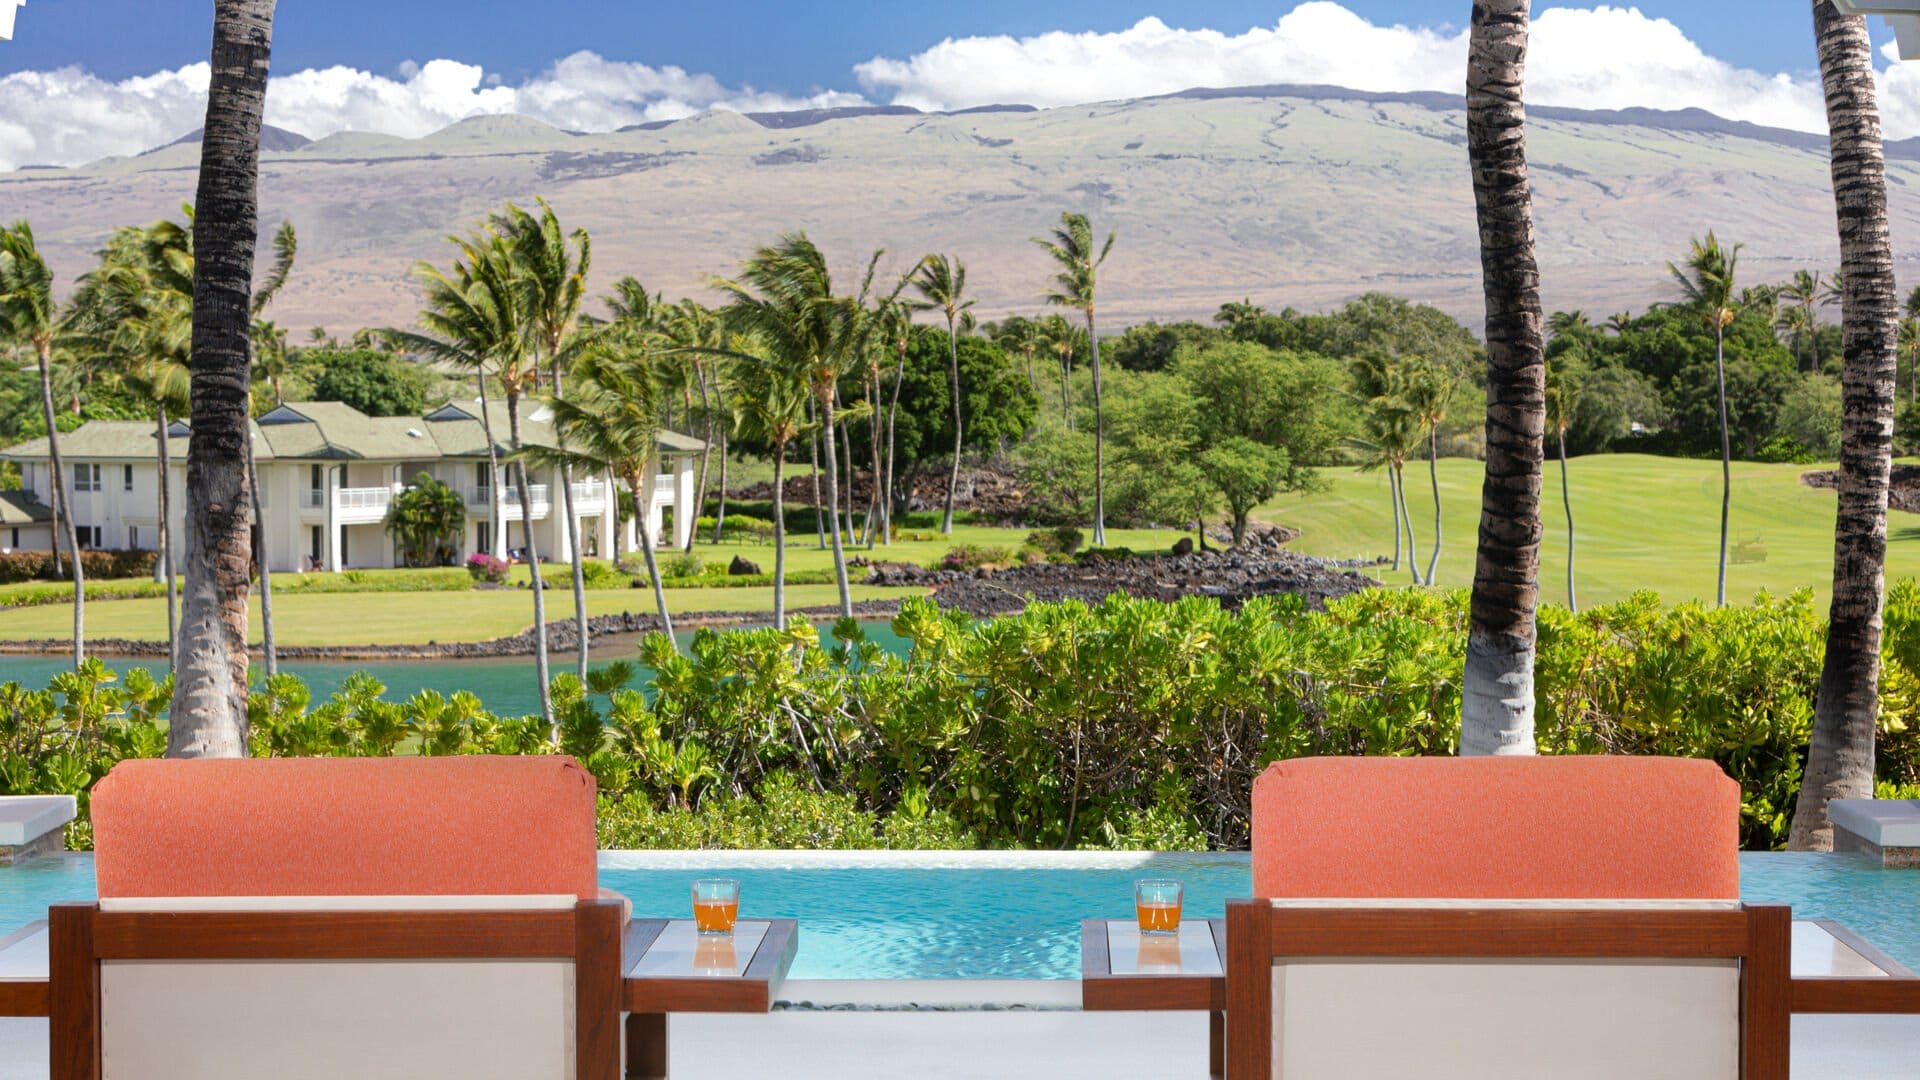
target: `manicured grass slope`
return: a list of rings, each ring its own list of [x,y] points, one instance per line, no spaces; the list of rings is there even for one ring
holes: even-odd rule
[[[1714,599],[1720,489],[1720,463],[1630,455],[1598,455],[1570,460],[1569,471],[1577,538],[1576,579],[1581,606],[1614,601],[1648,588],[1670,602]],[[1804,486],[1798,477],[1823,466],[1733,464],[1732,542],[1763,540],[1767,550],[1766,562],[1729,565],[1728,600],[1744,602],[1763,590],[1779,594],[1811,586],[1824,604],[1829,593],[1836,494]],[[1263,508],[1257,516],[1304,530],[1293,546],[1304,553],[1336,557],[1391,555],[1393,541],[1386,474],[1327,469],[1328,491],[1283,497]],[[1445,541],[1438,569],[1440,587],[1470,587],[1477,534],[1482,466],[1478,461],[1447,459],[1439,467]],[[1542,600],[1564,605],[1567,527],[1561,504],[1558,465],[1549,461],[1543,503]],[[1920,518],[1896,511],[1891,516],[1888,578],[1920,576]],[[1408,465],[1409,499],[1423,572],[1433,539],[1433,501],[1425,462]],[[1376,571],[1384,580],[1402,585],[1410,580],[1404,562],[1400,572]]]

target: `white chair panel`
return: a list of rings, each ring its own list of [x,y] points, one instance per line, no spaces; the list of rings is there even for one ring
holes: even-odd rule
[[[1273,966],[1274,1080],[1517,1080],[1549,1077],[1561,1080],[1739,1080],[1739,968],[1733,961],[1654,961],[1282,959]]]

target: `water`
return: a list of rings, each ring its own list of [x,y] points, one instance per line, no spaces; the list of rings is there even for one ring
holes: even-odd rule
[[[387,686],[386,700],[401,702],[422,690],[432,689],[447,697],[459,689],[474,692],[489,711],[502,716],[530,715],[539,711],[533,657],[521,656],[486,660],[420,660],[284,661],[279,669],[299,677],[312,689],[315,702],[330,696],[353,672],[365,671]],[[0,657],[0,683],[12,681],[33,689],[44,687],[52,676],[71,667],[68,657]],[[618,635],[596,639],[591,667],[598,670],[616,659],[636,663],[635,689],[650,682],[651,672],[637,663],[639,635]],[[862,623],[868,637],[892,653],[904,654],[908,644],[883,620]],[[107,666],[118,672],[141,666],[157,677],[164,675],[165,661],[103,657]],[[572,672],[574,661],[572,652],[550,654],[551,673]],[[692,639],[694,630],[675,634],[683,650]],[[829,624],[820,627],[822,643],[833,645]],[[264,676],[257,662],[253,667],[256,681]]]
[[[1250,892],[1250,867],[1247,855],[1124,855],[961,853],[862,856],[858,853],[664,853],[601,852],[600,882],[628,896],[641,917],[689,917],[689,882],[698,876],[729,876],[742,881],[742,918],[791,917],[801,919],[801,945],[790,977],[798,979],[1075,979],[1079,973],[1079,921],[1089,917],[1124,918],[1131,916],[1131,881],[1141,876],[1174,877],[1184,881],[1188,917],[1221,917],[1226,900]],[[1788,903],[1797,918],[1837,919],[1908,966],[1920,971],[1920,871],[1882,870],[1863,856],[1749,853],[1741,855],[1743,896],[1750,901]],[[44,917],[48,902],[93,897],[93,863],[89,855],[71,855],[0,870],[0,930]]]

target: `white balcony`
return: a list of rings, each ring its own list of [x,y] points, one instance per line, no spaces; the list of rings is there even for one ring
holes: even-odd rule
[[[656,475],[654,487],[654,502],[670,506],[676,494],[676,477],[671,474]]]
[[[335,518],[342,524],[376,523],[384,520],[394,495],[393,487],[376,487],[372,488],[339,488],[335,494]]]
[[[516,486],[510,485],[500,489],[484,486],[468,487],[464,492],[465,500],[469,508],[481,514],[490,512],[490,498],[498,491],[500,508],[508,516],[516,520],[520,517],[521,504]],[[534,519],[544,519],[550,512],[549,485],[535,484],[528,487],[530,509]]]
[[[596,515],[605,511],[609,499],[608,485],[600,482],[577,482],[572,484],[572,491],[575,514],[582,516]]]

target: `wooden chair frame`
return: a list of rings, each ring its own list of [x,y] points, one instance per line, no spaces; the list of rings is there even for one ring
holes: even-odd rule
[[[99,1080],[101,1073],[101,961],[106,960],[349,960],[566,959],[574,963],[576,1024],[576,1080],[618,1080],[621,1074],[622,906],[618,900],[580,900],[571,910],[452,910],[141,912],[101,911],[97,903],[59,903],[49,909],[50,1073],[52,1080]]]
[[[1790,907],[1752,904],[1722,909],[1419,908],[1328,908],[1277,906],[1266,900],[1237,900],[1227,904],[1226,1001],[1226,1076],[1231,1080],[1272,1080],[1273,1028],[1272,967],[1281,958],[1364,957],[1380,958],[1731,959],[1740,963],[1741,1080],[1788,1080],[1792,993]]]

